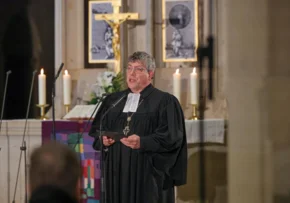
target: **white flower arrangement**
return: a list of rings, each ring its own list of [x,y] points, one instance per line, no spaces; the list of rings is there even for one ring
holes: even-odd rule
[[[89,102],[89,104],[96,104],[101,98],[103,93],[111,93],[121,91],[124,89],[124,80],[122,75],[121,72],[117,74],[113,72],[109,71],[104,71],[106,72],[103,72],[98,75],[96,83],[92,86],[91,99]]]

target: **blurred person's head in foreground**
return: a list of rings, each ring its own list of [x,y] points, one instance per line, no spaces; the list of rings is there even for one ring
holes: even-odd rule
[[[70,148],[66,145],[56,142],[49,142],[35,149],[32,154],[30,160],[29,178],[30,190],[31,195],[30,198],[30,202],[76,202],[79,198],[79,191],[80,193],[79,183],[81,172],[81,167],[79,159],[76,153]]]

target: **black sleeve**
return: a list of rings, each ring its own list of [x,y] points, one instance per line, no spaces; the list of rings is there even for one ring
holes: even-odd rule
[[[181,107],[177,99],[173,96],[168,94],[163,101],[160,106],[164,106],[159,111],[158,126],[154,133],[144,137],[140,137],[140,150],[146,153],[147,152],[150,157],[150,161],[155,170],[158,174],[162,174],[163,184],[163,188],[167,188],[173,185],[182,185],[186,184],[187,170],[187,145],[185,124],[184,115]]]
[[[158,126],[154,133],[146,136],[140,137],[140,146],[142,151],[149,152],[169,152],[176,149],[180,147],[184,138],[185,129],[183,125],[184,119],[183,112],[181,108],[179,103],[176,98],[172,96],[168,96],[168,98],[164,99],[160,105],[161,107],[159,111]]]

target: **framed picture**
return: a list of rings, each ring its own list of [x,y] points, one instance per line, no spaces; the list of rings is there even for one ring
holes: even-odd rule
[[[162,0],[162,16],[163,20],[162,33],[162,39],[163,61],[166,62],[197,62],[197,57],[196,50],[198,46],[199,40],[199,27],[198,10],[199,12],[198,4],[198,0]]]
[[[110,0],[86,0],[85,3],[85,62],[85,68],[94,68],[103,67],[104,69],[104,64],[107,63],[114,62],[114,55],[112,45],[113,31],[109,24],[104,20],[95,20],[95,15],[100,14],[113,13],[113,8]]]

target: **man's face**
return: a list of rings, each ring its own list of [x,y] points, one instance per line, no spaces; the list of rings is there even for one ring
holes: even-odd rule
[[[149,85],[153,76],[153,72],[151,71],[148,72],[145,66],[139,61],[134,61],[136,62],[129,62],[127,68],[127,73],[126,71],[127,77],[127,84],[130,89],[134,92],[139,92],[143,90],[147,85]]]

